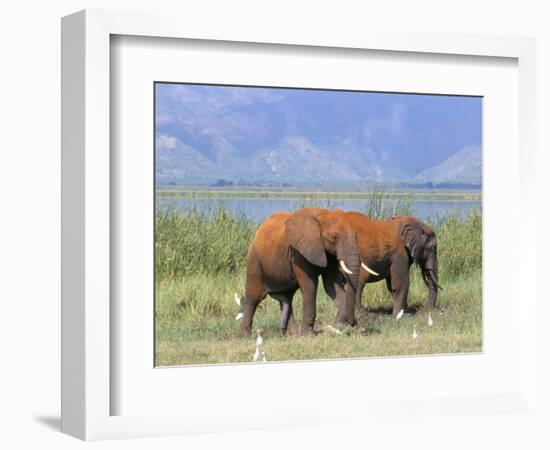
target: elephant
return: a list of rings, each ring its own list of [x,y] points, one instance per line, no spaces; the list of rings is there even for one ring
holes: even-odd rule
[[[393,314],[396,315],[407,307],[409,284],[409,274],[411,265],[415,264],[420,267],[423,279],[429,290],[427,305],[430,309],[436,306],[438,290],[442,289],[438,282],[437,238],[433,229],[416,218],[409,216],[395,216],[390,220],[372,220],[358,212],[349,212],[349,216],[357,233],[357,243],[361,257],[361,270],[356,291],[356,309],[359,315],[364,315],[367,311],[361,306],[362,294],[365,284],[385,280],[393,299]],[[349,289],[333,267],[326,270],[332,270],[333,274],[329,278],[334,282],[332,289],[335,293],[337,310],[342,307],[345,294]]]
[[[324,284],[332,288],[336,283],[331,277],[336,276],[344,278],[350,287],[346,293],[342,294],[342,306],[339,310],[335,322],[335,326],[355,325],[355,289],[358,283],[360,267],[360,258],[355,230],[351,223],[349,214],[339,209],[332,211],[320,208],[303,208],[293,213],[283,212],[274,213],[261,224],[256,233],[248,251],[244,301],[239,335],[246,336],[250,334],[255,311],[260,302],[268,295],[279,301],[281,312],[280,330],[285,336],[289,320],[292,315],[292,299],[298,289],[302,290],[303,302],[303,313],[302,334],[312,334],[316,316],[316,297],[319,275],[323,276]]]
[[[438,290],[443,290],[438,281],[439,272],[438,267],[437,244],[437,237],[433,228],[412,216],[399,215],[392,217],[392,221],[397,221],[403,224],[402,234],[412,259],[411,263],[417,264],[420,268],[423,280],[429,290],[428,295],[427,307],[431,309],[436,307]],[[405,301],[405,307],[407,306]]]

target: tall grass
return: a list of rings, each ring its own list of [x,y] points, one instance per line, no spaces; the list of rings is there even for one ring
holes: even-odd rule
[[[476,209],[471,209],[468,215],[448,214],[441,219],[433,220],[428,220],[433,227],[436,233],[438,242],[438,254],[440,278],[447,279],[452,279],[478,271],[481,271],[482,265],[482,217],[480,211]]]
[[[174,278],[196,273],[235,273],[243,270],[246,264],[246,254],[256,228],[255,224],[243,216],[233,215],[226,210],[223,205],[219,205],[215,210],[204,210],[193,208],[183,214],[174,209],[162,209],[156,212],[156,274],[158,280]]]
[[[365,215],[374,220],[386,220],[395,215],[412,215],[413,206],[411,198],[399,196],[389,193],[384,188],[376,188],[370,192],[370,196],[364,212]]]
[[[213,274],[244,273],[246,266],[246,254],[258,226],[243,215],[233,214],[220,205],[213,210],[193,208],[184,213],[171,209],[161,209],[156,214],[156,270],[157,280],[168,280],[189,275],[203,273]],[[478,210],[473,209],[468,215],[449,214],[441,218],[427,219],[428,223],[433,226],[438,238],[439,275],[444,278],[454,277],[470,273],[481,268],[482,254],[482,220]],[[411,214],[412,207],[410,203],[389,203],[385,194],[381,193],[367,208],[366,214],[373,219],[386,219],[396,214]]]

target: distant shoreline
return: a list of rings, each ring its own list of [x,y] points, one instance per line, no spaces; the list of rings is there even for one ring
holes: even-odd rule
[[[317,200],[330,199],[351,199],[364,200],[385,198],[390,199],[433,200],[482,201],[482,195],[481,190],[436,190],[405,190],[385,191],[382,195],[375,188],[370,192],[344,191],[325,191],[299,190],[295,188],[287,190],[283,188],[271,189],[262,188],[254,189],[230,189],[179,187],[169,186],[157,187],[155,191],[158,197],[175,197],[205,199],[309,199]]]

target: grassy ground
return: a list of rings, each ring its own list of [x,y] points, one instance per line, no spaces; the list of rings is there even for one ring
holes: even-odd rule
[[[175,365],[250,362],[255,349],[255,337],[241,339],[237,337],[239,324],[233,319],[239,310],[233,299],[234,292],[244,293],[246,252],[256,226],[242,217],[233,217],[222,209],[208,213],[196,211],[183,216],[170,211],[157,214],[156,365]],[[438,310],[432,313],[434,327],[427,326],[427,312],[422,308],[427,296],[427,290],[420,277],[419,270],[413,266],[409,305],[416,311],[397,322],[390,314],[392,301],[384,282],[367,285],[362,301],[370,312],[367,324],[340,335],[323,332],[314,337],[278,336],[279,304],[269,297],[259,306],[253,327],[263,329],[264,343],[263,347],[269,361],[324,359],[372,356],[477,352],[482,350],[481,219],[477,213],[465,218],[451,216],[433,224],[438,235],[440,282],[445,290],[439,293]],[[334,302],[324,294],[321,284],[317,302],[319,326],[331,324],[335,316]],[[301,317],[301,295],[297,292],[294,301],[296,319]],[[414,324],[420,337],[414,342],[412,338]],[[375,208],[370,213],[377,215]]]

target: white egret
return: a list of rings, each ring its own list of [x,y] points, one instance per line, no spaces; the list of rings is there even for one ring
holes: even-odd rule
[[[256,344],[257,348],[261,347],[261,346],[263,343],[263,337],[261,335],[261,330],[259,329],[257,329],[257,337]]]
[[[342,334],[342,331],[336,328],[331,325],[328,325],[327,328],[330,331],[334,333],[339,335]]]
[[[396,318],[397,321],[401,319],[403,317],[404,313],[404,309],[401,309],[397,315]]]
[[[241,306],[241,299],[236,292],[234,295],[234,299],[237,305],[240,306]]]
[[[240,321],[244,315],[242,312],[240,312],[236,315],[235,319],[236,321]]]
[[[256,350],[252,358],[253,363],[254,362],[257,362],[259,360],[260,356],[260,349],[257,345],[256,347]]]
[[[431,316],[431,313],[429,313],[428,320],[428,326],[431,327],[433,326],[433,320]]]
[[[416,325],[414,325],[413,330],[413,332],[412,337],[415,342],[416,342],[417,337],[418,339],[418,334],[416,329]]]

